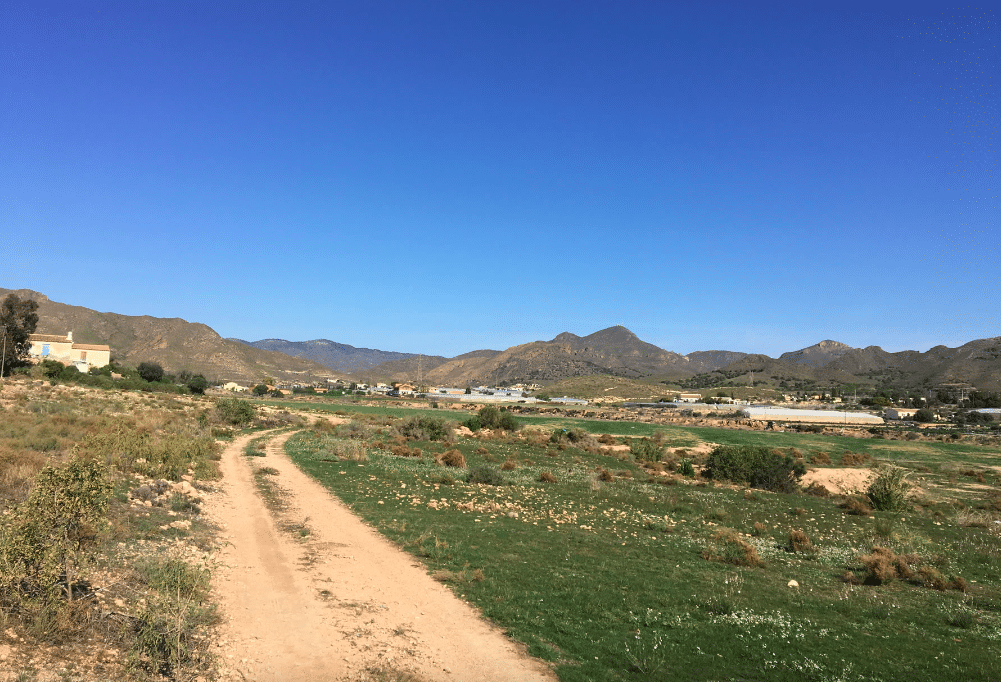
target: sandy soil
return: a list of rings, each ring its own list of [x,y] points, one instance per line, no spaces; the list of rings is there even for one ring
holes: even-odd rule
[[[821,468],[810,470],[802,477],[801,482],[804,487],[816,482],[824,486],[831,492],[837,494],[856,492],[865,489],[874,474],[873,470],[868,468]]]
[[[213,572],[213,587],[224,618],[219,641],[222,680],[372,680],[372,670],[409,672],[415,677],[387,676],[378,679],[518,681],[556,680],[550,669],[479,617],[476,611],[430,577],[419,563],[360,521],[343,504],[293,465],[281,449],[287,434],[270,442],[266,458],[247,458],[241,453],[249,437],[238,439],[225,450],[222,460],[224,495],[216,495],[206,513],[221,526],[228,544],[220,554],[221,567]],[[281,528],[256,492],[251,467],[268,466],[280,471],[273,479],[287,492],[285,518],[301,521],[307,516],[310,533],[306,539]]]

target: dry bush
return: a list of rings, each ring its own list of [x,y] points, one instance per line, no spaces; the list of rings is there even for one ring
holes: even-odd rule
[[[475,453],[479,455],[484,455],[489,454],[489,450],[484,447],[481,446],[481,447],[476,448]]]
[[[803,459],[804,457],[803,453],[795,447],[789,448],[789,454],[793,456],[796,459]]]
[[[646,462],[643,466],[648,470],[657,473],[661,473],[665,471],[664,466],[659,462]]]
[[[803,490],[805,493],[813,496],[825,498],[830,497],[830,492],[827,487],[815,481]]]
[[[929,566],[922,566],[918,571],[919,578],[923,586],[939,591],[945,591],[949,586],[949,582],[945,576],[936,568]]]
[[[847,450],[842,456],[839,463],[843,466],[862,466],[871,457],[866,453],[855,453]]]
[[[753,528],[752,534],[757,537],[761,536],[767,528],[765,524],[761,522],[755,522]]]
[[[747,567],[757,567],[765,565],[754,547],[740,537],[731,529],[721,529],[715,534],[710,543],[702,553],[702,557],[707,560]]]
[[[804,516],[808,513],[807,512],[804,508],[798,507],[793,509],[793,514],[797,516]]]
[[[616,443],[615,439],[612,435],[608,434],[602,434],[597,439],[599,443],[606,445],[611,445]]]
[[[633,472],[630,470],[620,470],[616,472],[615,471],[615,475],[621,479],[631,479],[633,476]]]
[[[787,551],[794,553],[799,553],[810,554],[815,553],[816,547],[805,533],[801,530],[794,529],[790,531],[787,546]]]
[[[826,452],[820,451],[811,456],[809,460],[811,464],[820,465],[827,465],[831,464],[831,460],[829,456]]]
[[[951,589],[966,592],[968,584],[966,580],[958,576],[950,578],[933,566],[923,563],[919,556],[912,553],[898,554],[884,547],[874,546],[871,554],[860,556],[859,560],[867,572],[864,579],[865,584],[881,585],[899,579],[940,591]],[[858,576],[849,571],[844,575],[847,582],[859,583]]]
[[[611,482],[615,480],[615,478],[612,472],[602,467],[598,467],[598,480],[605,482]]]
[[[513,470],[517,468],[517,464],[512,460],[508,459],[501,465],[500,469],[507,471]]]
[[[960,526],[966,527],[989,528],[992,519],[990,514],[985,512],[968,509],[957,511],[955,518],[955,522]]]
[[[871,515],[872,509],[863,501],[856,497],[848,496],[838,506],[846,512],[844,513],[860,516],[867,516]]]
[[[551,483],[557,480],[555,476],[551,472],[545,471],[540,474],[538,481],[542,482]]]
[[[419,458],[423,452],[418,448],[411,448],[405,445],[395,445],[390,448],[390,452],[395,456],[402,457],[415,457]]]
[[[440,454],[436,456],[436,462],[440,465],[452,467],[462,468],[466,466],[465,456],[457,449],[452,449]]]
[[[343,461],[366,462],[368,459],[365,447],[362,443],[355,441],[342,441],[336,443],[331,447],[333,454]]]
[[[873,548],[871,554],[859,556],[859,560],[868,572],[867,582],[879,585],[890,582],[897,578],[896,556],[891,550],[878,546]]]

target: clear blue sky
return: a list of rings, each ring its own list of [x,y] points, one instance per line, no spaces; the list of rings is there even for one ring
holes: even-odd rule
[[[122,314],[176,317],[208,324],[226,337],[321,339],[389,350],[449,355],[625,325],[647,341],[678,352],[724,348],[775,355],[831,338],[856,346],[922,350],[1001,334],[998,243],[999,17],[997,8],[914,3],[478,1],[222,2],[50,2],[5,0],[0,11],[0,286],[40,290],[54,300]]]

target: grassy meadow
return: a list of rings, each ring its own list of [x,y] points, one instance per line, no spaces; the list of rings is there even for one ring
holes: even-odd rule
[[[285,445],[293,459],[381,532],[423,560],[430,572],[539,656],[553,663],[561,680],[989,680],[1001,678],[1001,590],[997,569],[1001,556],[998,447],[964,443],[844,438],[814,434],[768,433],[536,417],[518,419],[528,427],[514,434],[480,434],[447,442],[404,440],[399,424],[402,417],[437,415],[454,421],[469,414],[450,410],[411,411],[344,404],[330,407],[352,421],[338,427],[301,431]],[[705,444],[765,444],[838,469],[840,462],[891,463],[904,467],[914,488],[903,512],[869,511],[861,495],[780,494],[677,475],[670,468],[706,449]],[[652,437],[665,448],[662,464],[641,465],[621,445],[633,436]],[[572,428],[598,436],[574,443],[549,441],[552,431]],[[465,483],[470,474],[487,483]]]

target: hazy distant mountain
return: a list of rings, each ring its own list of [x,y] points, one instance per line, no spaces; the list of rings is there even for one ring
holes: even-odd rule
[[[112,352],[112,360],[127,366],[135,366],[144,361],[156,361],[171,373],[186,370],[203,374],[211,380],[259,381],[265,375],[280,379],[299,380],[335,375],[328,369],[315,363],[276,352],[258,349],[223,338],[208,326],[198,323],[190,323],[178,318],[158,318],[147,316],[129,316],[107,313],[51,301],[43,294],[29,290],[0,290],[0,299],[11,293],[37,301],[39,305],[38,333],[63,335],[72,330],[76,342],[110,345]]]
[[[796,351],[783,353],[778,359],[783,361],[806,365],[819,368],[825,367],[831,362],[841,357],[854,349],[846,344],[831,340],[826,340],[812,346]]]
[[[281,352],[291,356],[303,358],[317,363],[338,372],[355,373],[364,371],[386,362],[406,359],[415,356],[410,353],[395,352],[356,347],[324,339],[296,342],[279,339],[267,339],[251,342],[238,339],[230,339],[261,349]]]

